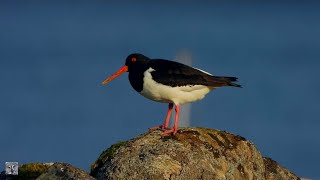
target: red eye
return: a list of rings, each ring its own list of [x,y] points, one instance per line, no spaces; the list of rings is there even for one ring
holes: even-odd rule
[[[137,59],[133,57],[131,60],[133,61],[131,62],[136,62]]]

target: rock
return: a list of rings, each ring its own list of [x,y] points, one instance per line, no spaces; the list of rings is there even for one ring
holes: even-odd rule
[[[55,163],[49,168],[47,172],[38,177],[37,180],[68,180],[72,179],[77,180],[94,180],[94,178],[92,177],[86,172],[80,169],[74,167],[66,163]]]
[[[35,179],[40,180],[67,180],[71,179],[78,180],[91,180],[95,179],[92,177],[86,172],[70,165],[65,163],[31,163],[29,164],[25,164],[21,166],[19,166],[19,174],[17,175],[5,175],[5,172],[2,172],[0,176],[0,180],[33,180]]]
[[[297,179],[297,176],[292,173],[283,167],[281,166],[275,161],[269,158],[263,157],[265,158],[263,158],[266,169],[265,176],[266,174],[266,179],[274,180],[275,179],[279,180],[286,179]]]
[[[46,172],[53,163],[31,163],[27,164],[19,165],[18,174],[19,175],[6,175],[4,170],[0,176],[0,180],[4,179],[8,180],[25,179],[35,179],[41,175],[42,174]]]
[[[279,165],[274,161],[268,158],[263,158],[260,153],[251,142],[242,137],[222,131],[203,128],[181,128],[175,136],[170,135],[162,136],[159,130],[143,134],[129,141],[116,144],[104,151],[92,166],[90,175],[98,179],[180,179],[240,179],[282,179],[296,180],[300,178]]]

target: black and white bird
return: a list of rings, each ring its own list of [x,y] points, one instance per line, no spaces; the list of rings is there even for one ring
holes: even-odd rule
[[[178,129],[178,124],[180,108],[180,105],[196,101],[204,98],[207,93],[219,87],[228,86],[241,87],[241,85],[234,83],[237,81],[237,77],[218,76],[214,76],[211,74],[202,70],[185,65],[177,62],[161,59],[151,59],[141,54],[135,53],[129,55],[126,59],[125,65],[115,73],[103,81],[102,85],[106,84],[120,75],[125,72],[129,72],[129,80],[132,87],[143,96],[154,101],[165,103],[169,104],[168,112],[165,121],[162,125],[150,128],[151,130],[156,129],[161,129],[165,132],[161,134],[166,134],[171,133],[176,134]],[[169,122],[172,110],[175,105],[175,119],[173,127],[174,128],[168,129]]]

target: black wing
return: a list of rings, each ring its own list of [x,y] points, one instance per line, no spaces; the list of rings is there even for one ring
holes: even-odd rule
[[[152,71],[151,74],[153,78],[156,82],[174,87],[180,86],[193,85],[203,85],[211,87],[232,86],[241,87],[239,84],[232,83],[238,79],[235,77],[225,77],[213,76],[199,70],[183,64],[176,62],[160,59],[156,59],[149,62],[151,66],[156,71]]]

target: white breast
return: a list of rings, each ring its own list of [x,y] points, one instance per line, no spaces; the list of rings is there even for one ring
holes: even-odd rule
[[[151,72],[156,70],[149,68],[144,74],[143,85],[143,89],[140,93],[145,97],[155,101],[167,103],[182,104],[183,104],[199,100],[203,98],[210,90],[207,86],[201,85],[181,86],[177,87],[173,87],[161,84],[154,81],[152,77]]]

